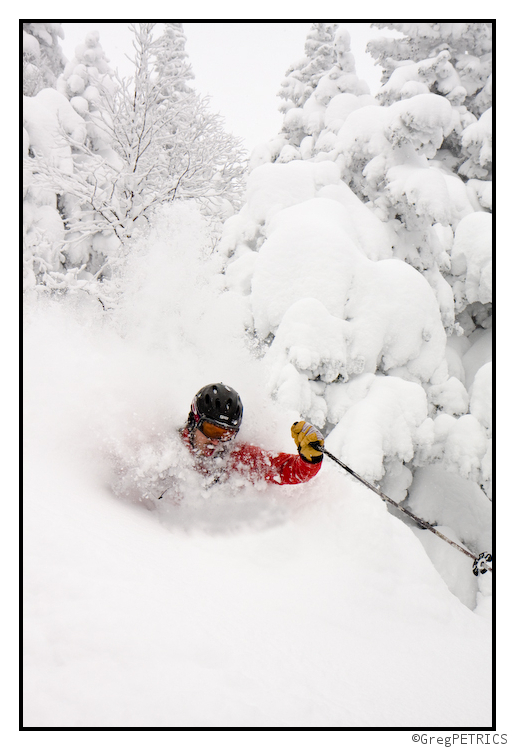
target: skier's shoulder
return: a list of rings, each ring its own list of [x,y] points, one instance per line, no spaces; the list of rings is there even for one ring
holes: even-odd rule
[[[242,463],[246,464],[255,463],[271,464],[274,458],[278,455],[276,452],[270,451],[256,445],[246,442],[241,442],[236,444],[231,452],[230,457],[232,463]]]

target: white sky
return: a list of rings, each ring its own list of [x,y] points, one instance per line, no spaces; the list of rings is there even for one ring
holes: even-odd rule
[[[259,143],[274,137],[282,128],[282,117],[277,110],[280,101],[277,94],[287,68],[304,55],[304,43],[312,22],[299,21],[290,23],[276,22],[213,23],[207,22],[187,22],[183,24],[187,40],[186,47],[195,77],[194,86],[200,94],[211,96],[211,108],[225,118],[227,130],[242,138],[249,151]],[[61,45],[67,58],[73,58],[76,45],[83,42],[86,34],[95,29],[100,32],[100,42],[113,68],[117,67],[122,75],[130,75],[131,67],[123,53],[132,54],[131,37],[127,23],[80,22],[76,23],[62,23],[65,35]],[[349,22],[344,25],[350,31],[358,76],[367,80],[373,94],[378,87],[380,72],[369,55],[365,53],[366,42],[384,32],[370,29],[368,22]]]

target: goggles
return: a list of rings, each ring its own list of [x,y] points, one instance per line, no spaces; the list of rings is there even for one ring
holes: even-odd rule
[[[225,427],[219,426],[207,421],[201,421],[197,424],[197,428],[209,439],[224,441],[222,442],[228,441],[235,437],[238,431],[237,429],[232,429]]]

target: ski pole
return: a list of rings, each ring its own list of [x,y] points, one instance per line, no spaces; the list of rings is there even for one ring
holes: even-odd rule
[[[376,487],[360,476],[331,453],[324,447],[317,443],[314,447],[321,451],[345,470],[371,490],[380,496],[382,500],[389,503],[418,523],[473,560],[473,573],[477,576],[488,571],[492,573],[492,568],[485,564],[492,561],[492,557],[490,553],[484,552],[477,556],[473,554],[447,537],[436,529],[429,523],[418,517],[410,511],[391,499]]]

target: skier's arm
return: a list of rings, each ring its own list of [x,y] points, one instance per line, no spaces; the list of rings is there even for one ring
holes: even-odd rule
[[[293,484],[302,483],[310,480],[317,474],[321,467],[321,463],[312,463],[304,460],[300,455],[281,453],[271,458],[272,466],[272,471],[267,473],[265,477],[267,481],[279,484]]]
[[[282,485],[302,483],[308,481],[320,471],[323,454],[312,445],[316,442],[323,446],[323,437],[319,431],[307,422],[297,422],[292,427],[292,435],[298,447],[299,455],[284,453],[274,454],[252,445],[244,445],[233,453],[231,457],[231,468],[246,476],[253,481],[263,479],[268,482]]]

